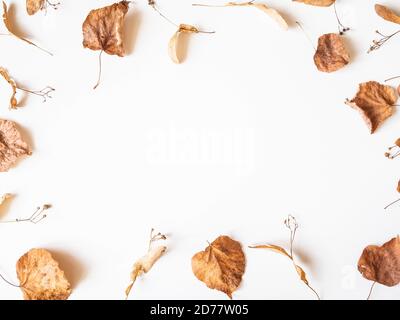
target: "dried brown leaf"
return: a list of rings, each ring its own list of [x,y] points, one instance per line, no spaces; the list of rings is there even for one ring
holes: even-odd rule
[[[0,172],[5,172],[9,170],[12,166],[16,164],[19,159],[27,155],[31,155],[31,151],[29,146],[23,139],[17,127],[16,123],[8,120],[4,120],[0,119]]]
[[[49,54],[50,55],[52,55],[52,53],[42,48],[31,41],[16,34],[12,31],[11,21],[10,20],[8,14],[8,9],[7,5],[4,1],[2,2],[3,6],[3,13],[2,18],[3,16],[3,22],[6,28],[10,34],[19,39],[29,44],[30,45],[34,46],[39,49]]]
[[[319,37],[317,50],[314,56],[314,61],[319,71],[326,72],[330,73],[338,70],[342,68],[349,63],[350,59],[349,54],[345,46],[344,42],[343,37],[338,34],[334,33],[328,33],[330,34],[325,34]]]
[[[400,181],[399,179],[397,186],[396,190],[398,190],[396,191],[400,193]]]
[[[25,300],[67,300],[71,293],[71,285],[65,276],[64,271],[60,269],[58,262],[53,258],[50,252],[44,249],[31,249],[18,260],[16,268],[17,274],[20,284],[21,289],[23,292]]]
[[[364,278],[391,287],[400,283],[400,237],[395,237],[381,246],[371,245],[366,247],[363,251],[358,263],[358,269]]]
[[[198,279],[206,284],[209,288],[221,291],[227,294],[229,298],[232,298],[232,294],[240,285],[245,269],[245,256],[240,243],[227,236],[220,236],[215,240],[203,251],[196,253],[192,258],[192,270],[194,274]]]
[[[361,83],[359,86],[359,90],[356,95],[352,100],[346,100],[346,104],[359,111],[370,130],[371,134],[375,132],[378,127],[388,118],[394,113],[394,105],[398,99],[395,91],[391,86],[383,85],[375,81],[370,81],[365,83]]]
[[[181,59],[179,56],[179,42],[181,34],[184,33],[190,34],[193,33],[197,33],[200,31],[195,27],[190,25],[184,24],[180,24],[178,29],[174,34],[172,38],[170,39],[168,47],[168,51],[169,55],[173,62],[177,64],[181,63]]]
[[[46,0],[26,0],[26,8],[27,12],[29,15],[33,15],[37,13],[39,11],[44,9],[45,8]]]
[[[10,108],[12,109],[16,109],[18,104],[18,102],[16,98],[17,86],[16,82],[10,77],[7,71],[7,70],[2,67],[0,67],[0,74],[8,83],[11,86],[12,90],[12,94],[10,98]]]
[[[138,276],[142,275],[141,274],[149,272],[150,270],[153,266],[165,252],[168,248],[165,246],[159,246],[149,250],[149,251],[146,255],[139,259],[134,265],[132,269],[131,276],[131,282],[127,288],[125,292],[126,296],[127,299],[133,286]]]
[[[121,1],[112,5],[90,11],[82,26],[83,36],[83,47],[93,50],[100,50],[112,55],[124,56],[123,32],[124,18],[129,9],[129,1]]]
[[[262,245],[250,246],[250,248],[259,249],[267,249],[273,251],[277,253],[279,253],[287,257],[292,260],[292,258],[287,252],[284,248],[280,247],[281,246],[266,244],[268,245]]]
[[[379,4],[375,4],[375,10],[378,15],[385,20],[398,24],[400,24],[400,16],[395,13],[394,11],[387,7]]]
[[[6,194],[2,194],[4,195],[0,196],[0,207],[8,198],[9,200],[12,196],[12,195],[8,193]]]
[[[330,6],[336,2],[336,0],[294,0],[292,1],[303,3],[309,5],[317,6],[326,7]]]

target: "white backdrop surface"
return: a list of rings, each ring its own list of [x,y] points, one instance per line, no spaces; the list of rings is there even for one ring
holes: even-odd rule
[[[145,0],[132,4],[126,20],[127,57],[121,58],[103,55],[103,80],[97,90],[92,90],[97,74],[98,53],[82,48],[81,25],[90,10],[112,3],[104,0],[73,1],[63,0],[59,10],[28,17],[22,0],[9,2],[20,32],[54,53],[52,57],[11,37],[0,36],[1,64],[25,87],[37,89],[50,85],[57,89],[53,98],[44,104],[39,97],[27,96],[23,109],[8,111],[9,88],[4,81],[0,87],[0,117],[18,122],[33,145],[33,155],[0,177],[0,193],[10,192],[17,195],[0,219],[11,219],[29,215],[36,206],[48,202],[54,206],[48,219],[37,225],[25,224],[0,225],[0,272],[12,281],[16,281],[15,264],[19,257],[31,248],[44,247],[55,253],[75,287],[70,299],[123,299],[132,263],[145,253],[151,226],[169,235],[168,252],[147,275],[137,281],[131,294],[132,299],[226,299],[225,294],[209,289],[191,273],[191,256],[221,234],[230,235],[244,245],[248,264],[242,285],[234,295],[234,299],[314,299],[313,294],[299,281],[291,264],[284,257],[269,252],[246,249],[247,245],[266,242],[288,246],[288,234],[282,222],[288,214],[295,215],[300,225],[295,248],[312,284],[324,299],[366,299],[371,283],[361,277],[356,268],[362,249],[369,244],[380,244],[399,234],[400,206],[384,211],[383,207],[398,196],[395,189],[399,176],[400,162],[383,158],[384,151],[399,135],[400,114],[395,114],[374,135],[370,135],[359,114],[344,104],[344,99],[353,97],[360,82],[383,79],[399,74],[398,57],[400,38],[394,38],[378,51],[366,54],[376,29],[389,34],[399,27],[376,17],[371,0],[339,0],[337,7],[344,23],[353,29],[346,35],[352,58],[351,65],[333,74],[318,73],[313,63],[313,47],[293,22],[300,20],[313,42],[324,33],[337,31],[333,8],[318,8],[280,0],[265,2],[280,10],[291,22],[290,31],[282,32],[262,13],[250,8],[193,8],[190,1],[158,0],[159,8],[174,21],[196,25],[203,29],[216,31],[214,35],[199,34],[189,38],[187,59],[180,65],[173,64],[167,54],[167,44],[175,29],[148,7]],[[399,297],[400,289],[375,286],[373,299],[393,299]],[[20,291],[0,282],[0,299],[21,299]],[[397,0],[382,2],[400,10]]]

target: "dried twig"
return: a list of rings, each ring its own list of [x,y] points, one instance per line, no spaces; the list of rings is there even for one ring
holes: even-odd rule
[[[370,47],[368,51],[368,53],[377,50],[382,47],[385,43],[393,37],[400,33],[400,30],[397,31],[390,35],[385,35],[380,32],[381,31],[376,30],[375,32],[380,36],[381,36],[381,38],[377,40],[373,40],[373,44]]]
[[[20,218],[13,220],[0,221],[0,224],[13,223],[29,222],[30,223],[36,224],[40,222],[47,217],[47,214],[44,212],[51,208],[51,206],[50,204],[46,204],[41,207],[37,207],[36,210],[30,217],[26,218]]]

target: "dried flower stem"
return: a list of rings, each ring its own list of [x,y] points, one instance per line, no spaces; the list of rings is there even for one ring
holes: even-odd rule
[[[373,290],[376,283],[376,282],[376,281],[372,283],[374,284],[372,284],[368,295],[367,300],[370,300],[371,295]]]
[[[165,235],[164,235],[159,232],[156,234],[154,234],[154,228],[152,228],[150,234],[150,238],[149,242],[148,251],[152,250],[151,249],[152,244],[157,241],[161,240],[165,240],[167,239]]]
[[[19,288],[22,286],[18,285],[17,285],[9,281],[1,274],[0,273],[0,278],[6,283],[11,286]]]
[[[28,222],[31,223],[36,224],[40,222],[48,216],[44,212],[52,207],[50,206],[52,205],[46,204],[41,207],[37,207],[36,210],[30,217],[21,219],[17,218],[19,219],[12,220],[0,221],[1,224],[12,223]]]
[[[293,247],[296,234],[298,228],[298,224],[294,216],[290,215],[289,215],[287,219],[285,219],[284,223],[286,227],[290,230],[290,246],[289,255],[296,270],[297,273],[298,271],[298,266],[295,261],[293,254]],[[314,288],[310,286],[310,284],[302,279],[305,284],[316,296],[318,300],[320,300],[320,296],[319,295]]]
[[[335,1],[333,5],[336,18],[338,25],[338,30],[340,35],[342,35],[346,32],[350,30],[350,28],[349,27],[345,27],[340,20],[338,15],[336,6],[336,2]]]
[[[400,198],[396,200],[387,205],[384,209],[386,210],[387,209],[391,206],[395,204],[400,201]]]
[[[148,0],[148,5],[152,7],[161,17],[169,23],[177,28],[179,28],[179,24],[176,23],[169,18],[160,11],[157,6],[155,2],[155,0]],[[211,34],[215,33],[215,31],[208,31],[198,30],[198,33]]]
[[[382,37],[378,40],[373,40],[373,43],[371,47],[369,48],[368,53],[369,53],[380,48],[381,47],[389,40],[393,37],[400,33],[400,30],[397,31],[390,35],[385,35],[380,32],[377,29],[375,32]]]
[[[43,98],[43,102],[46,102],[47,100],[52,98],[51,93],[55,91],[55,89],[49,86],[47,86],[41,90],[35,91],[24,88],[17,85],[17,89],[28,93],[31,94],[39,96]]]

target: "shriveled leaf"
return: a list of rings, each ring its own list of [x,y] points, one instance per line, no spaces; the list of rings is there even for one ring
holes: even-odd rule
[[[334,33],[328,33],[330,34],[325,34],[319,37],[317,50],[314,56],[314,61],[319,71],[326,72],[330,73],[338,70],[342,68],[349,63],[350,59],[349,54],[345,46],[344,42],[343,37],[338,34]]]
[[[142,275],[141,274],[149,272],[150,270],[153,266],[165,252],[168,248],[165,246],[159,246],[149,250],[149,251],[146,255],[139,259],[133,266],[131,274],[131,282],[127,288],[125,292],[126,296],[127,299],[133,286],[138,276]]]
[[[5,194],[1,196],[0,197],[0,207],[8,198],[9,200],[12,196],[12,195],[8,193],[6,194]]]
[[[10,98],[10,108],[12,109],[16,109],[18,104],[18,102],[15,96],[16,96],[17,88],[16,82],[10,77],[7,71],[7,70],[2,67],[0,67],[0,74],[8,83],[11,87],[12,91],[12,94]]]
[[[346,104],[359,111],[367,125],[371,133],[374,133],[379,126],[394,113],[395,108],[394,106],[397,100],[397,96],[395,91],[391,86],[383,85],[375,81],[370,81],[365,83],[361,83],[359,86],[359,90],[356,95],[352,100],[346,100]]]
[[[193,33],[197,33],[200,31],[195,27],[190,25],[184,24],[180,24],[178,29],[170,40],[169,43],[168,47],[168,51],[169,55],[173,62],[177,64],[181,63],[181,59],[179,53],[179,49],[180,37],[182,33],[186,33],[189,34]]]
[[[296,271],[298,274],[301,280],[302,281],[307,285],[309,285],[305,271],[298,265],[295,264],[295,267]]]
[[[111,55],[117,55],[121,57],[124,56],[123,32],[124,18],[129,8],[129,1],[122,1],[112,5],[90,11],[82,26],[83,36],[83,47],[93,50],[101,50]]]
[[[31,41],[16,34],[12,31],[12,27],[11,22],[8,15],[8,9],[7,5],[4,1],[2,2],[3,6],[3,13],[2,18],[3,16],[3,22],[6,28],[10,34],[19,39],[29,44],[30,45],[34,46],[50,55],[52,55],[52,53],[40,47]]]
[[[336,0],[294,0],[292,1],[303,3],[309,5],[324,7],[326,7],[330,6],[336,2]]]
[[[240,285],[245,269],[245,256],[240,243],[227,236],[220,236],[215,240],[203,251],[196,253],[192,258],[192,270],[194,274],[198,279],[206,284],[209,288],[221,291],[227,294],[229,298],[232,298],[232,294]]]
[[[37,13],[39,11],[44,9],[46,2],[46,0],[26,0],[26,8],[27,12],[29,15],[33,15]]]
[[[364,278],[391,287],[400,283],[400,237],[395,237],[381,246],[371,245],[366,247],[363,251],[358,263],[358,269]]]
[[[271,250],[277,253],[279,253],[287,257],[292,260],[292,258],[287,252],[284,248],[280,247],[281,246],[266,244],[268,245],[262,245],[250,246],[250,248],[259,249],[264,249]]]
[[[23,139],[20,132],[18,130],[16,123],[8,120],[4,120],[0,119],[0,172],[5,172],[9,170],[12,166],[16,164],[19,159],[27,155],[31,155],[31,151],[29,146]]]
[[[67,300],[71,293],[71,286],[65,275],[63,270],[61,270],[57,261],[52,256],[50,252],[44,249],[31,249],[18,260],[16,268],[17,274],[24,297],[25,300]]]
[[[375,10],[378,15],[385,20],[398,24],[400,24],[400,16],[395,13],[394,11],[387,7],[379,4],[375,4]]]
[[[261,4],[251,3],[251,5],[259,9],[264,12],[276,22],[282,29],[287,30],[288,30],[289,27],[288,24],[281,14],[275,9],[271,8],[264,4]]]

